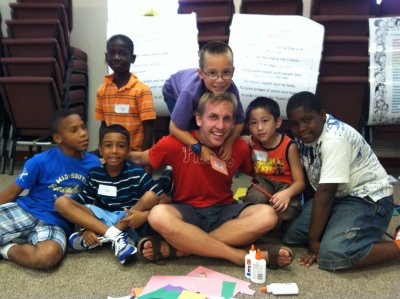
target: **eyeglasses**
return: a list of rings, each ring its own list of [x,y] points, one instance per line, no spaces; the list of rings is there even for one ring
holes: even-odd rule
[[[221,73],[215,72],[217,71],[212,71],[208,72],[208,73],[203,70],[202,71],[209,79],[216,80],[220,77],[224,80],[226,80],[231,79],[233,75],[233,71],[229,70],[224,71]]]

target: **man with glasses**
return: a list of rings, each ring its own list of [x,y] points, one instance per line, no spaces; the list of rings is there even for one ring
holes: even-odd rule
[[[170,133],[183,143],[191,147],[194,153],[200,156],[204,162],[209,163],[210,159],[210,155],[217,155],[223,160],[227,160],[231,157],[233,141],[240,135],[243,128],[244,120],[244,113],[242,105],[240,101],[239,92],[232,79],[234,73],[233,58],[233,53],[230,47],[225,43],[221,41],[211,41],[204,45],[199,52],[199,68],[182,70],[172,75],[165,83],[162,90],[164,99],[171,114]],[[196,109],[201,96],[206,91],[216,94],[222,94],[226,92],[230,92],[234,94],[238,100],[238,104],[234,129],[221,147],[218,153],[216,153],[194,138],[188,131],[197,128],[194,117],[194,113]]]

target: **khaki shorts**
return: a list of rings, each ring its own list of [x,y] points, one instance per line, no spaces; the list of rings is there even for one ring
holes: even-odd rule
[[[258,175],[253,178],[253,182],[260,188],[268,193],[272,195],[280,191],[287,189],[290,185],[286,183],[279,182],[270,180],[262,175]],[[247,191],[246,196],[239,199],[245,203],[266,204],[270,204],[269,200],[269,196],[264,193],[252,184]],[[295,215],[301,211],[301,195],[299,195],[291,198],[288,208],[283,212],[277,212],[278,219],[282,221],[286,221],[292,219]]]

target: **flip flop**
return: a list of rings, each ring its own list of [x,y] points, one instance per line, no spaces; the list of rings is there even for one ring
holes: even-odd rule
[[[267,244],[267,249],[269,260],[268,268],[272,269],[276,269],[285,267],[289,265],[294,261],[295,255],[293,251],[288,247],[279,244],[275,244],[269,243],[271,244]],[[283,266],[279,266],[278,264],[279,250],[283,249],[287,251],[292,259],[293,260],[289,263]]]
[[[289,265],[294,261],[295,257],[295,255],[293,251],[288,247],[284,246],[280,244],[272,243],[260,242],[256,242],[254,245],[257,250],[258,248],[263,251],[267,251],[268,253],[269,262],[267,266],[270,269],[274,269],[283,268]],[[283,249],[287,251],[292,259],[292,261],[286,265],[280,266],[278,265],[279,249]],[[249,250],[250,246],[249,246],[245,248],[246,252]]]
[[[397,227],[393,236],[393,240],[400,240],[400,225],[398,226]]]
[[[143,260],[147,262],[152,262],[159,265],[166,264],[166,259],[176,258],[176,249],[168,244],[169,248],[169,253],[167,257],[163,257],[161,253],[161,242],[164,241],[160,236],[147,236],[145,237],[144,237],[140,240],[139,241],[137,245],[138,252],[137,252],[139,257]],[[153,260],[148,259],[143,256],[142,251],[144,248],[144,244],[148,241],[150,241],[152,245],[153,253]]]

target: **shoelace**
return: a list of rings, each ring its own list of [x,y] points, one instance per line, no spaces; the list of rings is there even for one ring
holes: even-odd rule
[[[123,234],[119,234],[112,243],[115,251],[115,256],[119,255],[118,254],[118,252],[122,251],[126,246],[126,241]]]
[[[103,237],[99,237],[97,238],[101,244],[109,242],[113,241],[112,240],[111,238]]]
[[[97,239],[99,240],[100,244],[87,245],[87,244],[84,238],[82,238],[82,243],[83,247],[85,247],[89,249],[90,249],[94,248],[98,246],[102,246],[103,243],[106,243],[112,241],[110,238],[102,237],[98,237]]]

